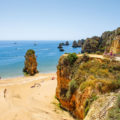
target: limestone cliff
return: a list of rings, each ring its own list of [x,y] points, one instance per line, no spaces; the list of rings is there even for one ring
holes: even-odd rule
[[[110,51],[111,51],[115,54],[120,54],[120,35],[118,36],[116,36],[113,41],[111,46]]]
[[[119,88],[120,87],[120,83],[119,79],[120,75],[119,76],[120,70],[120,66],[119,62],[115,61],[111,61],[106,59],[94,58],[85,55],[78,57],[75,58],[75,55],[70,54],[68,55],[63,55],[60,59],[57,68],[57,81],[56,96],[59,101],[60,101],[61,105],[61,107],[69,111],[74,116],[79,119],[83,120],[87,114],[93,101],[95,101],[98,97],[101,94],[105,94],[105,93],[113,91]]]
[[[82,52],[93,53],[99,53],[108,52],[109,54],[110,50],[114,52],[112,53],[120,53],[120,42],[119,44],[120,36],[120,27],[115,30],[111,31],[107,31],[105,32],[100,36],[99,37],[97,36],[89,38],[86,39],[82,47]]]

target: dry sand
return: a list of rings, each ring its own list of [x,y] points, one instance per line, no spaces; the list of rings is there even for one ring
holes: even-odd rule
[[[50,73],[46,74],[37,74],[36,76],[32,77],[19,77],[15,78],[5,79],[0,80],[0,120],[73,120],[73,118],[66,112],[62,110],[58,107],[58,102],[55,98],[55,93],[57,81],[55,78],[55,80],[51,80],[51,78],[54,76],[56,79],[56,74],[54,73]]]

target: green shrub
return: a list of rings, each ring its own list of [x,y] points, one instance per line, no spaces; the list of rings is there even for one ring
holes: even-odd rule
[[[100,51],[96,51],[96,54],[101,55],[102,53]]]
[[[69,53],[69,55],[67,57],[68,60],[71,65],[76,61],[78,57],[77,57],[76,53]]]

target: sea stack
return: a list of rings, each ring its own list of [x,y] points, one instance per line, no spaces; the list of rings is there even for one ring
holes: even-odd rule
[[[65,44],[67,47],[69,44],[69,42],[67,40]]]
[[[58,49],[62,52],[65,50],[62,48]]]
[[[37,67],[37,63],[35,53],[35,51],[31,49],[30,49],[26,52],[25,59],[25,66],[23,70],[23,72],[24,72],[29,75],[33,75],[37,73],[38,73]]]
[[[58,47],[58,48],[62,48],[62,43],[60,43]]]
[[[78,46],[78,44],[76,40],[74,40],[73,43],[72,47],[75,48],[79,47]]]

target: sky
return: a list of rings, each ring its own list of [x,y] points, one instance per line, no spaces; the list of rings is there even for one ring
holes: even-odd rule
[[[100,36],[104,31],[113,30],[120,26],[120,0],[0,0],[0,40],[74,40],[83,39],[97,35]]]

